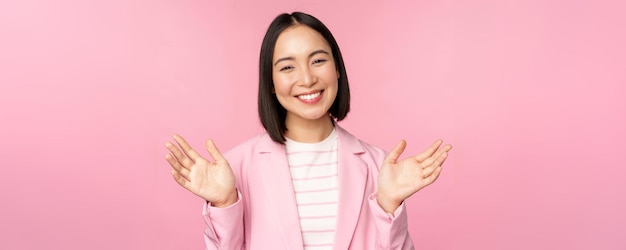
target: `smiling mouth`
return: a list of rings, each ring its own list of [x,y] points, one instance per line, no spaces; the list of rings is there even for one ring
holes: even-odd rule
[[[324,90],[313,93],[295,96],[298,98],[305,101],[310,101],[320,96],[323,91]]]

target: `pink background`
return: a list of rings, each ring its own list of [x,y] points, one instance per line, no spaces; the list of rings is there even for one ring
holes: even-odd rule
[[[389,150],[402,137],[409,142],[408,152],[417,153],[438,137],[455,145],[439,181],[408,199],[411,234],[419,249],[626,249],[626,146],[626,4],[622,1],[394,1],[230,1],[119,0],[103,1],[25,1],[0,1],[0,109],[1,125],[0,249],[202,249],[201,200],[178,186],[170,177],[163,144],[178,132],[202,151],[204,139],[213,138],[224,151],[261,130],[256,113],[257,65],[261,40],[267,26],[278,13],[299,10],[312,13],[325,22],[334,33],[344,53],[353,94],[352,111],[342,125],[361,139]]]

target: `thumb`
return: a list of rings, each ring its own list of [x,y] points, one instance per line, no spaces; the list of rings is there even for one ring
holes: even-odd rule
[[[395,164],[398,159],[403,152],[406,147],[406,142],[405,140],[401,140],[395,147],[388,155],[383,162],[386,163]]]
[[[217,162],[226,162],[226,160],[221,153],[217,147],[211,139],[207,140],[206,145],[207,150],[213,159]]]

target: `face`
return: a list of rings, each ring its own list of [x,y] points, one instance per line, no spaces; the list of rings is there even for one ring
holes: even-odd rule
[[[329,44],[318,32],[304,25],[297,25],[288,28],[281,33],[276,41],[273,57],[273,80],[275,93],[279,102],[287,111],[286,122],[303,121],[318,121],[322,119],[328,119],[328,111],[336,98],[338,86],[338,74]]]

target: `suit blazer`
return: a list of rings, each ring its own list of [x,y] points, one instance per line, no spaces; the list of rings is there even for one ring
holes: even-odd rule
[[[286,249],[290,250],[303,249],[303,243],[298,212],[292,182],[285,151],[285,146],[272,141],[268,134],[264,133],[246,141],[224,154],[236,177],[239,200],[231,206],[224,208],[218,208],[205,204],[203,210],[203,215],[206,226],[204,233],[206,249]],[[383,211],[376,201],[377,177],[380,166],[386,155],[384,151],[361,141],[336,124],[338,139],[338,174],[339,194],[337,222],[333,249],[413,249],[413,244],[408,233],[407,216],[404,203],[391,215]]]

